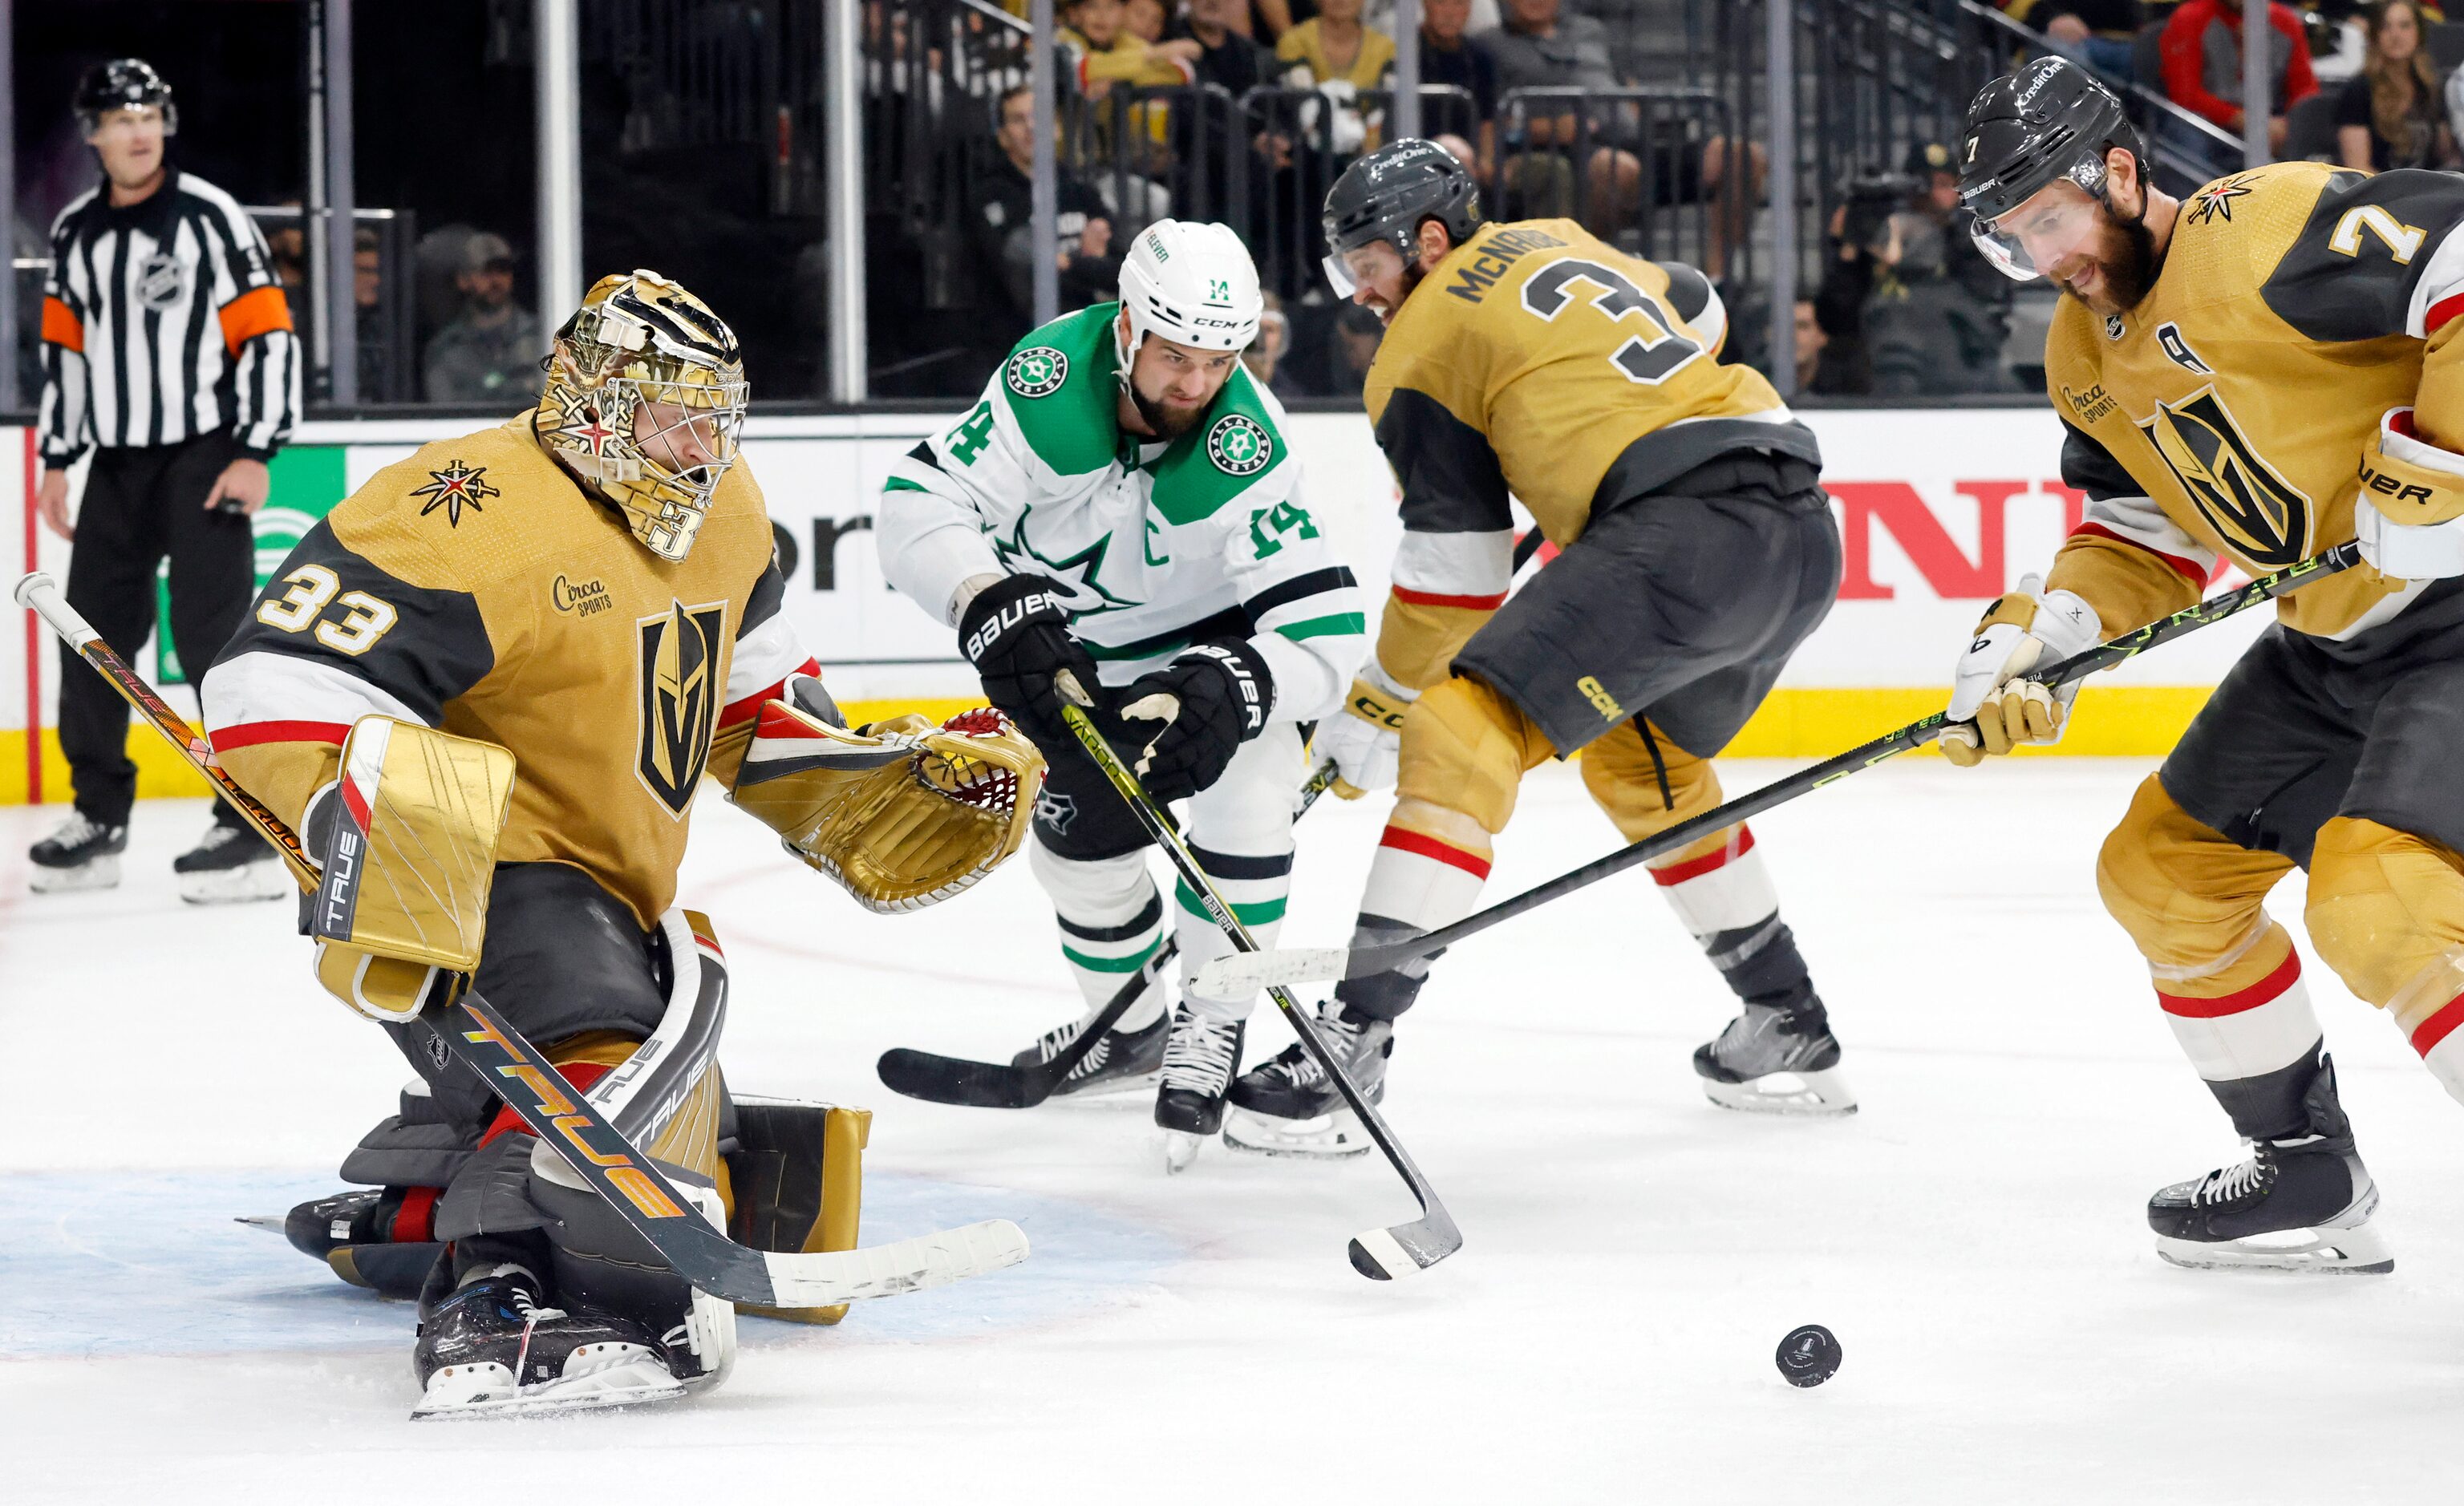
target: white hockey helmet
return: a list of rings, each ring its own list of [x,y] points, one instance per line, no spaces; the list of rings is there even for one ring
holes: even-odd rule
[[[1121,378],[1125,382],[1134,356],[1150,333],[1199,349],[1240,352],[1254,340],[1262,319],[1263,302],[1257,271],[1245,246],[1232,229],[1221,224],[1161,220],[1137,232],[1123,261],[1119,278],[1120,300],[1127,316],[1126,336],[1115,330]]]

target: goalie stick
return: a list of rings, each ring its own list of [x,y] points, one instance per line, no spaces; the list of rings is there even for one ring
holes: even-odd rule
[[[1372,1279],[1386,1280],[1432,1266],[1462,1248],[1463,1235],[1435,1192],[1380,1116],[1329,1052],[1308,1013],[1280,986],[1266,990],[1293,1028],[1304,1049],[1318,1064],[1411,1190],[1424,1215],[1414,1222],[1366,1231],[1351,1239],[1347,1252],[1353,1268]],[[1071,731],[1232,944],[1244,952],[1257,952],[1257,945],[1184,843],[1170,815],[1150,797],[1083,709],[1065,701],[1061,710]]]
[[[949,1105],[1022,1109],[1038,1106],[1059,1090],[1076,1068],[1142,994],[1177,949],[1168,937],[1157,953],[1118,990],[1058,1055],[1028,1067],[946,1056],[909,1048],[891,1048],[877,1060],[876,1071],[881,1083],[903,1096]],[[1308,811],[1334,780],[1335,764],[1327,759],[1299,789],[1294,819]]]
[[[1263,988],[1363,977],[1390,971],[1562,897],[1933,740],[1949,724],[1947,712],[1935,713],[1764,787],[1454,923],[1404,940],[1366,947],[1249,951],[1209,962],[1199,970],[1197,986],[1213,995],[1234,996]],[[2362,560],[2358,541],[2350,541],[2207,600],[2023,677],[2052,688],[2064,686],[2299,587],[2351,568]]]
[[[783,1308],[817,1307],[921,1290],[1015,1264],[1029,1253],[1023,1232],[1007,1220],[988,1220],[884,1245],[832,1253],[780,1253],[739,1245],[707,1223],[693,1202],[559,1075],[548,1061],[476,993],[467,989],[437,1019],[434,1006],[422,1017],[447,1050],[497,1089],[498,1096],[693,1286],[730,1302]],[[320,878],[293,831],[211,760],[210,746],[67,603],[51,575],[35,571],[19,580],[13,593],[97,670],[274,844],[304,890],[314,892]]]

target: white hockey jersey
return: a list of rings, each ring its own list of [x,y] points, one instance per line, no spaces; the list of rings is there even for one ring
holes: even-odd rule
[[[1106,686],[1124,686],[1196,641],[1247,640],[1273,676],[1276,720],[1309,720],[1335,710],[1367,650],[1366,621],[1354,581],[1300,499],[1300,467],[1281,431],[1281,406],[1238,365],[1199,425],[1170,444],[1141,443],[1116,422],[1117,362],[1111,325],[1119,305],[1107,302],[1030,332],[963,419],[942,435],[924,441],[894,467],[877,509],[875,530],[886,578],[899,591],[947,622],[957,587],[979,574],[1039,574],[1071,595],[1073,634],[1096,661]]]

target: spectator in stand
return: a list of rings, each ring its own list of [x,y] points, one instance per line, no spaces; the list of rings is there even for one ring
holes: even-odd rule
[[[2424,47],[2422,14],[2412,0],[2385,0],[2370,13],[2363,72],[2343,84],[2337,100],[2338,152],[2344,165],[2373,171],[2402,168],[2454,166],[2456,160],[2455,142],[2442,115],[2438,77]]]
[[[1173,193],[1186,219],[1237,222],[1225,144],[1246,131],[1252,158],[1248,175],[1253,200],[1263,202],[1265,184],[1275,170],[1289,166],[1289,138],[1280,133],[1250,129],[1237,103],[1249,90],[1275,82],[1271,53],[1234,28],[1234,19],[1246,16],[1247,0],[1189,0],[1178,33],[1199,48],[1193,62],[1197,83],[1221,88],[1229,98],[1208,97],[1173,112]]]
[[[1419,56],[1421,82],[1425,85],[1449,85],[1464,89],[1472,98],[1474,120],[1457,122],[1424,108],[1424,125],[1433,118],[1446,124],[1466,126],[1476,138],[1476,160],[1466,160],[1482,182],[1488,183],[1494,166],[1496,104],[1498,93],[1496,62],[1487,51],[1471,44],[1467,37],[1473,0],[1423,0]]]
[[[1276,58],[1285,65],[1285,81],[1292,87],[1317,87],[1340,80],[1357,91],[1376,89],[1395,59],[1395,44],[1391,35],[1365,26],[1362,19],[1363,0],[1320,0],[1317,15],[1295,25],[1277,41]]]
[[[1325,392],[1335,397],[1355,397],[1363,392],[1367,374],[1382,340],[1384,324],[1374,311],[1353,303],[1345,303],[1337,316],[1327,348]]]
[[[516,263],[510,245],[500,236],[481,230],[467,238],[453,284],[463,299],[462,313],[429,340],[422,358],[423,393],[429,403],[484,404],[506,409],[537,400],[542,384],[539,361],[548,345],[538,317],[514,301]]]
[[[1867,393],[1867,383],[1843,360],[1829,359],[1834,337],[1824,328],[1815,298],[1799,297],[1793,305],[1794,387],[1784,395],[1793,401],[1807,396],[1859,396]]]
[[[1241,358],[1254,381],[1267,387],[1278,399],[1288,400],[1302,395],[1289,369],[1282,364],[1289,346],[1289,323],[1280,295],[1270,290],[1263,293],[1264,307],[1257,338]]]
[[[1033,326],[1032,166],[1034,144],[1032,88],[1022,85],[1006,91],[998,100],[997,155],[975,179],[975,199],[965,209],[981,292],[980,347],[997,362]],[[1120,260],[1111,250],[1114,228],[1104,201],[1081,177],[1062,165],[1057,171],[1056,199],[1057,263],[1061,312],[1069,312],[1115,297]]]
[[[2176,103],[2239,138],[2244,128],[2242,59],[2244,7],[2259,0],[2186,0],[2172,14],[2162,34],[2161,51],[2166,94]],[[2286,111],[2318,92],[2302,23],[2298,13],[2284,4],[2267,3],[2269,90],[2271,100],[2267,136],[2271,153],[2281,151],[2286,132]]]
[[[2137,32],[2146,23],[2145,7],[2138,0],[2018,0],[2008,9],[2012,17],[2038,30],[2058,50],[2118,82],[2129,82],[2134,76],[2134,42]]]
[[[2013,383],[2000,360],[2007,336],[2007,316],[1949,273],[1947,252],[1950,232],[1923,212],[1903,211],[1889,216],[1881,244],[1869,248],[1875,266],[1872,291],[1860,315],[1872,393],[1887,396],[1953,396],[2012,390]]]
[[[1611,66],[1607,34],[1601,21],[1583,15],[1561,15],[1561,0],[1507,0],[1505,24],[1499,31],[1475,39],[1490,53],[1501,96],[1518,89],[1547,87],[1618,88],[1621,81]],[[1727,138],[1713,135],[1698,148],[1688,142],[1667,142],[1654,152],[1652,182],[1656,204],[1720,201],[1709,217],[1705,272],[1718,281],[1725,268],[1728,223],[1745,217],[1747,192],[1759,199],[1767,159],[1761,143],[1749,143],[1747,171],[1732,174]],[[1579,137],[1577,117],[1570,112],[1505,122],[1501,150],[1518,154],[1499,165],[1498,189],[1505,217],[1572,213],[1575,207],[1569,156]],[[1582,167],[1586,191],[1581,202],[1597,229],[1611,230],[1639,207],[1644,164],[1628,146],[1633,138],[1625,120],[1593,115],[1595,147]]]
[[[1268,64],[1269,54],[1235,25],[1236,20],[1247,16],[1247,0],[1189,0],[1179,33],[1199,46],[1193,61],[1196,81],[1221,86],[1237,100],[1245,91],[1273,81],[1273,71]]]
[[[1115,83],[1136,86],[1169,86],[1191,81],[1199,47],[1189,39],[1150,43],[1128,29],[1125,0],[1075,0],[1056,36],[1067,74],[1085,98],[1101,100]]]

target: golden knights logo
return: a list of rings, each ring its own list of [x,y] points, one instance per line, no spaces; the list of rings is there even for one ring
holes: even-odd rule
[[[668,614],[639,620],[639,739],[636,772],[647,788],[680,819],[688,808],[711,750],[719,708],[718,662],[727,614],[724,602],[690,607],[675,601]]]
[[[2155,415],[2137,424],[2205,519],[2233,553],[2265,570],[2296,564],[2308,555],[2314,510],[2312,502],[2267,465],[2239,429],[2212,387],[2205,387],[2178,404],[2159,402]]]

